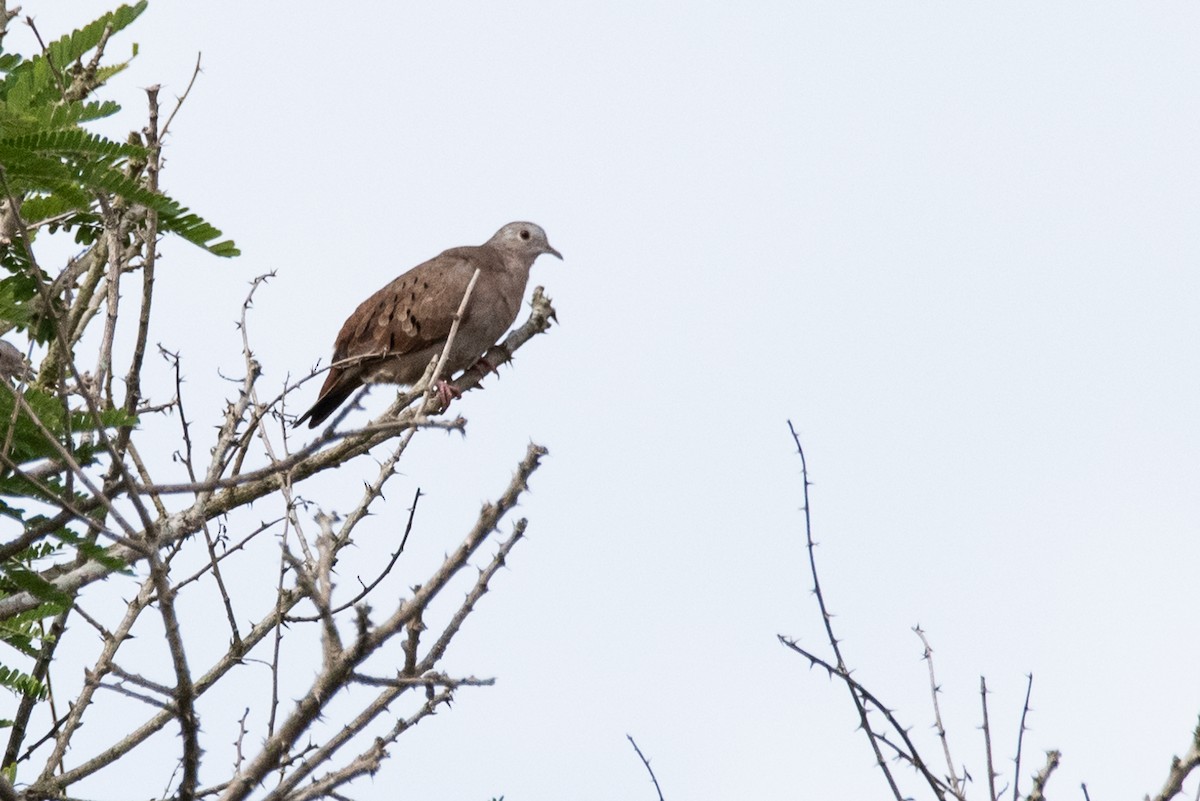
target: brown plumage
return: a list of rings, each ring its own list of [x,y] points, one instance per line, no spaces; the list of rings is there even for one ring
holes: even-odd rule
[[[476,269],[480,272],[448,356],[444,378],[475,364],[517,318],[532,263],[543,253],[563,258],[548,242],[544,230],[531,222],[509,222],[483,245],[453,248],[409,270],[365,300],[345,322],[335,341],[332,365],[316,402],[294,425],[308,420],[310,428],[317,426],[364,383],[389,383],[412,385],[422,377],[431,359],[443,349],[459,305]]]

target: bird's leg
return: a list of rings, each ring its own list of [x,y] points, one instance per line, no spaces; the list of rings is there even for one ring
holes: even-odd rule
[[[462,394],[444,379],[439,379],[435,385],[435,390],[443,409],[449,406],[453,399],[461,398]]]

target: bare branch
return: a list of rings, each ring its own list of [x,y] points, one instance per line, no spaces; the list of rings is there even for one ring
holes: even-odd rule
[[[262,747],[258,755],[247,762],[221,794],[222,801],[241,801],[277,767],[299,738],[317,718],[331,699],[349,682],[363,660],[404,628],[406,624],[425,609],[428,604],[465,565],[470,558],[496,528],[500,520],[516,503],[527,487],[527,480],[547,452],[544,448],[531,444],[516,473],[497,503],[484,506],[474,527],[460,545],[444,559],[441,567],[385,620],[372,628],[360,619],[358,637],[325,665],[309,689]]]
[[[178,718],[183,746],[183,776],[178,792],[180,801],[193,801],[198,783],[200,749],[198,737],[199,725],[195,709],[195,690],[187,660],[166,567],[157,550],[152,550],[149,557],[151,573],[169,651],[176,678],[173,696],[175,713]]]
[[[1023,741],[1024,734],[1027,730],[1026,723],[1027,716],[1030,709],[1030,701],[1033,677],[1031,672],[1027,677],[1027,688],[1021,716],[1016,748],[1014,763],[1013,801],[1017,801],[1020,796],[1019,788],[1020,780],[1020,767],[1022,755]]]
[[[197,532],[205,522],[274,492],[284,484],[284,473],[293,484],[318,473],[341,465],[394,435],[395,427],[366,430],[344,438],[324,449],[304,450],[300,458],[286,457],[275,468],[252,480],[211,493],[201,489],[192,505],[155,524],[159,544],[168,545]],[[511,360],[513,353],[535,335],[548,330],[554,310],[539,288],[534,293],[533,310],[526,322],[484,355],[489,363],[497,366]],[[109,575],[114,569],[98,561],[92,561],[54,576],[51,580],[55,589],[70,594],[91,583]],[[34,608],[40,603],[31,593],[21,592],[0,600],[0,619]],[[415,399],[403,393],[378,421],[405,425],[418,418],[418,414],[404,408]],[[228,430],[223,427],[214,450],[214,465],[219,469],[218,453],[232,442],[232,422],[249,404],[248,396],[226,415]],[[106,549],[108,556],[126,564],[135,564],[145,558],[145,554],[119,543]],[[468,370],[451,384],[460,393],[478,385],[482,377],[477,371]],[[209,475],[205,480],[217,483],[217,475]],[[323,445],[332,440],[331,436],[317,440]]]
[[[803,491],[803,507],[807,548],[814,591],[820,610],[828,641],[836,658],[836,672],[846,683],[859,716],[860,726],[868,738],[878,766],[883,773],[896,801],[905,801],[890,769],[885,761],[874,731],[869,720],[863,700],[855,689],[857,683],[851,683],[850,674],[840,649],[839,642],[832,628],[832,616],[827,607],[820,583],[815,560],[815,543],[812,536],[811,516],[809,494],[810,483],[808,478],[806,458],[797,432],[789,420],[788,425],[801,460]],[[933,784],[935,791],[942,798],[940,790]]]
[[[982,728],[984,732],[986,764],[988,779],[989,801],[998,801],[995,785],[995,779],[998,775],[994,768],[990,726],[988,715],[987,690],[985,677],[980,676],[980,691],[983,720]]]
[[[1193,730],[1193,737],[1188,749],[1182,757],[1173,757],[1167,779],[1161,791],[1154,797],[1153,801],[1167,801],[1182,792],[1182,785],[1191,772],[1200,764],[1200,724]]]
[[[659,801],[665,801],[659,784],[649,761],[644,755],[631,735],[627,734],[627,738],[634,749],[637,755],[644,765],[654,785]]]
[[[1046,784],[1049,780],[1050,776],[1060,763],[1061,753],[1056,750],[1047,751],[1047,759],[1044,765],[1033,778],[1033,788],[1029,795],[1026,797],[1026,801],[1045,801],[1044,790]]]
[[[930,688],[935,720],[935,728],[942,745],[945,759],[947,764],[950,792],[958,799],[965,801],[965,788],[958,776],[954,765],[946,732],[942,719],[938,697],[940,688],[936,680],[932,656],[933,652],[923,630],[917,625],[912,628],[922,642],[923,648],[923,660],[927,663],[930,684]]]
[[[914,768],[922,776],[939,799],[944,799],[948,786],[934,775],[925,764],[910,737],[907,729],[902,726],[889,708],[884,705],[877,697],[849,675],[840,670],[834,665],[799,646],[796,642],[778,634],[777,639],[785,646],[809,660],[811,665],[823,668],[831,678],[835,678],[847,684],[861,699],[860,703],[868,704],[880,712],[905,745],[903,748],[889,742],[885,736],[875,732],[875,738],[891,747],[900,759]]]

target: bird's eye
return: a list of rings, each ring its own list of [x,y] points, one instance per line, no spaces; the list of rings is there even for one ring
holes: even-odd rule
[[[520,237],[524,240],[530,240],[531,235],[528,229],[522,229],[520,233]]]

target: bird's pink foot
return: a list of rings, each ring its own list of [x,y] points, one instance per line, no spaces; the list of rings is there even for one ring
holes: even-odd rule
[[[453,399],[461,398],[462,394],[445,380],[441,379],[436,382],[435,389],[436,393],[443,408],[448,407]]]

